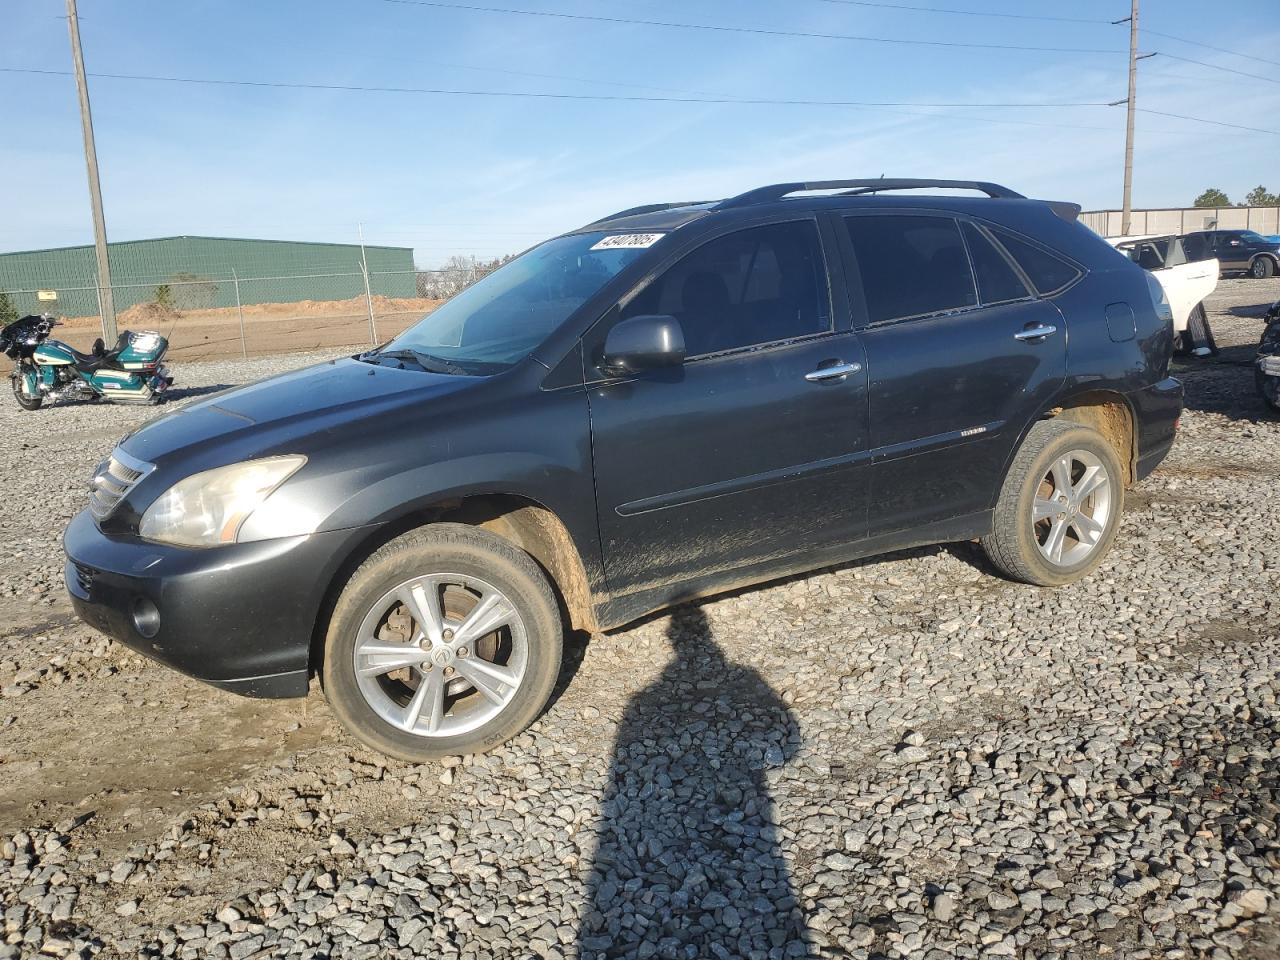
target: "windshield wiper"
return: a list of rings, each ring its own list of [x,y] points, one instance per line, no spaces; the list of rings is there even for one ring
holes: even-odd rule
[[[382,358],[400,360],[410,360],[429,372],[457,375],[467,375],[467,371],[461,366],[443,358],[410,348],[403,348],[389,351],[375,351],[362,355],[362,359],[375,359]]]

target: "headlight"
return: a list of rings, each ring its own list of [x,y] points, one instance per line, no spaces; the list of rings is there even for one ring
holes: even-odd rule
[[[302,455],[291,455],[244,462],[192,475],[172,486],[145,511],[138,532],[143,538],[183,546],[206,547],[237,542],[240,526],[267,497],[307,461]]]

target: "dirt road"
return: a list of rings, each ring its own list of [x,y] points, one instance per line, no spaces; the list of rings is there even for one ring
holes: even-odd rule
[[[378,296],[373,298],[374,322],[371,334],[367,302],[362,297],[344,301],[306,301],[295,303],[250,305],[243,308],[244,327],[243,342],[248,356],[276,356],[283,353],[305,353],[344,347],[367,347],[373,334],[381,343],[395,336],[439,305],[440,301],[429,299],[396,299]],[[240,312],[235,307],[178,311],[158,309],[152,304],[143,304],[122,312],[117,319],[118,330],[155,330],[170,339],[170,359],[175,363],[241,357],[242,351]],[[102,330],[99,316],[66,318],[52,335],[87,353]]]

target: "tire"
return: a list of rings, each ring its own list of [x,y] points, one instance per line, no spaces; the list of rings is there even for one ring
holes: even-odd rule
[[[1256,257],[1250,266],[1249,275],[1255,279],[1266,279],[1272,277],[1276,272],[1276,263],[1269,257],[1264,255]]]
[[[1255,383],[1257,391],[1273,412],[1280,413],[1280,377],[1265,375],[1259,366],[1255,365]],[[1280,356],[1280,323],[1270,323],[1264,332],[1258,348],[1257,361],[1260,362],[1263,357]]]
[[[388,756],[420,763],[444,756],[483,753],[517,736],[539,716],[549,699],[559,674],[564,636],[558,605],[546,576],[530,556],[487,530],[443,522],[406,533],[377,550],[351,576],[338,600],[327,628],[320,681],[329,705],[352,736]],[[463,634],[467,616],[487,603],[496,615],[477,614],[483,627],[509,609],[510,615],[492,631]]]
[[[22,370],[19,366],[11,375],[11,383],[15,398],[22,409],[30,411],[39,410],[44,400],[42,396],[30,397],[26,396],[23,390]]]
[[[1125,474],[1112,448],[1096,431],[1072,422],[1057,419],[1037,422],[1019,448],[1003,484],[995,510],[991,532],[980,541],[991,562],[1011,579],[1041,586],[1061,586],[1078,581],[1096,569],[1113,542],[1123,509]],[[1064,475],[1058,464],[1064,460],[1071,464],[1068,500],[1059,514],[1048,513],[1040,520],[1033,519],[1033,508],[1043,513],[1058,506],[1059,486],[1056,477]],[[1105,484],[1075,500],[1087,476],[1097,477],[1095,467],[1100,468]],[[1059,556],[1053,560],[1054,544],[1060,545]],[[1053,535],[1061,523],[1062,532],[1055,542]]]
[[[1255,382],[1258,393],[1273,413],[1280,413],[1280,378],[1264,375],[1259,371],[1255,370]]]
[[[1184,339],[1191,341],[1187,346],[1187,353],[1193,353],[1197,350],[1207,350],[1208,354],[1196,354],[1201,355],[1218,356],[1218,349],[1203,303],[1198,303],[1189,316],[1188,326]]]

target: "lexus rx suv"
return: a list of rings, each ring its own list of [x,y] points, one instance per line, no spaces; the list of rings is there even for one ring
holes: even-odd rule
[[[716,202],[654,204],[622,211],[536,246],[463,292],[382,347],[222,393],[155,420],[125,438],[96,472],[88,505],[65,530],[66,583],[80,616],[119,641],[190,675],[241,695],[302,697],[314,677],[350,733],[388,755],[411,760],[487,750],[518,734],[543,711],[556,682],[566,630],[606,631],[685,600],[913,545],[977,539],[1004,576],[1048,588],[1071,584],[1098,567],[1117,533],[1127,488],[1154,470],[1173,445],[1183,390],[1168,374],[1174,334],[1160,284],[1078,222],[1076,205],[1032,200],[992,183],[879,179],[776,184]]]

